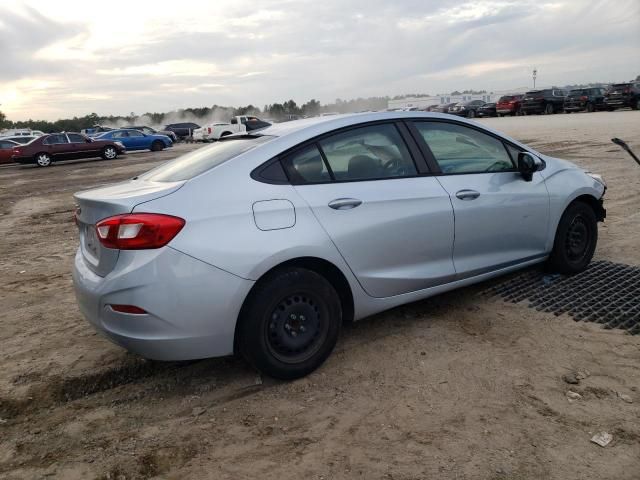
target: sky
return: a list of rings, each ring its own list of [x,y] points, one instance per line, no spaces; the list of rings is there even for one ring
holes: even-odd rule
[[[340,99],[413,93],[441,93],[472,88],[499,91],[530,86],[533,66],[538,68],[537,87],[577,83],[628,81],[640,74],[640,0],[502,0],[498,1],[434,0],[230,0],[192,0],[181,2],[101,0],[0,0],[0,109],[12,120],[69,118],[94,112],[100,115],[126,115],[214,105],[237,106],[252,104],[257,106],[294,99],[299,104],[313,98],[325,103]]]

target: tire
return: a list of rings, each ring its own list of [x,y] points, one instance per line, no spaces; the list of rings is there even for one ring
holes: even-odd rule
[[[589,205],[580,201],[576,201],[567,208],[560,219],[554,240],[554,244],[548,264],[551,270],[561,273],[573,274],[584,270],[590,262],[594,254],[597,243],[597,221],[595,213]]]
[[[225,137],[231,135],[231,132],[227,132],[229,131],[221,133],[220,137],[219,138]]]
[[[101,155],[103,159],[108,160],[112,160],[116,158],[117,158],[118,154],[116,148],[112,146],[108,145],[108,146],[104,147]]]
[[[546,103],[544,110],[544,114],[548,115],[551,114],[555,113],[554,108],[552,104],[548,103],[547,105]]]
[[[303,377],[318,368],[329,356],[337,341],[342,321],[341,302],[334,288],[325,278],[313,271],[302,268],[284,268],[273,272],[259,282],[251,293],[241,311],[238,329],[238,350],[247,361],[260,372],[278,379],[289,380]]]
[[[640,108],[640,98],[636,100],[635,104],[631,104],[633,105],[631,106],[632,110],[639,110]]]
[[[476,114],[475,116],[475,110],[470,110],[467,115],[468,118],[475,118]]]
[[[51,166],[52,162],[52,158],[51,157],[48,153],[43,152],[36,154],[34,157],[35,162],[38,167],[47,167]]]
[[[595,109],[593,104],[591,103],[587,103],[585,111],[590,113],[594,112]]]
[[[162,151],[164,148],[164,144],[163,142],[159,140],[156,140],[152,142],[150,150],[154,152],[158,151]]]

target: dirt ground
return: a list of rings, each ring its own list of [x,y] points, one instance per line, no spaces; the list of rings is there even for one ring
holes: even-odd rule
[[[131,177],[194,146],[182,145],[158,154],[132,154],[111,162],[91,161],[62,164],[46,169],[12,166],[0,169],[0,479],[140,479],[157,478],[180,479],[354,479],[640,479],[640,337],[535,311],[524,304],[509,304],[481,295],[483,284],[389,311],[345,328],[336,350],[323,367],[305,379],[285,384],[261,377],[238,359],[216,359],[185,363],[150,363],[127,353],[96,334],[80,315],[73,295],[70,270],[78,239],[72,219],[74,191]],[[489,119],[480,121],[531,144],[543,153],[564,157],[605,176],[608,182],[606,223],[601,227],[596,258],[640,265],[640,169],[628,155],[608,141],[614,135],[629,141],[640,154],[640,112],[621,112]],[[614,439],[605,449],[589,441],[593,433],[609,431]],[[561,376],[580,371],[587,377],[569,386]],[[566,395],[570,389],[583,397],[570,403]]]

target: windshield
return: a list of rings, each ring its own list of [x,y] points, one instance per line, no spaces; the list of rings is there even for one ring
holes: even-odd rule
[[[188,180],[252,149],[274,138],[270,136],[256,136],[250,137],[244,136],[220,141],[208,147],[202,148],[177,158],[162,165],[140,176],[141,179],[157,182],[171,182]]]
[[[569,95],[585,95],[589,93],[585,90],[581,89],[574,89],[576,90],[571,90],[569,93]]]

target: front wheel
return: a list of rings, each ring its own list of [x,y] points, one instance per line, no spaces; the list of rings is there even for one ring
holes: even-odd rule
[[[632,104],[632,107],[630,107],[634,110],[640,110],[640,98],[634,103],[636,104]]]
[[[334,288],[325,278],[311,270],[300,268],[288,268],[275,271],[259,282],[244,305],[239,319],[238,342],[239,351],[251,365],[260,371],[270,376],[286,380],[298,378],[307,375],[319,367],[331,353],[337,341],[342,320],[342,312],[340,300]]]
[[[594,112],[595,109],[593,104],[591,103],[587,103],[586,107],[586,111],[590,113]]]
[[[554,108],[552,104],[546,104],[545,108],[544,109],[544,113],[548,115],[554,113]]]
[[[573,203],[566,209],[561,218],[557,229],[552,252],[548,262],[551,269],[558,272],[569,274],[577,273],[585,269],[590,262],[594,254],[597,242],[597,220],[593,209],[585,203],[578,201]]]
[[[474,118],[475,116],[475,112],[474,110],[470,110],[467,115],[468,118]]]
[[[111,160],[116,158],[118,154],[117,155],[117,150],[112,146],[108,146],[103,149],[102,154],[102,158],[106,160]]]
[[[163,150],[164,146],[164,143],[161,141],[157,140],[152,143],[150,150],[155,152]]]

